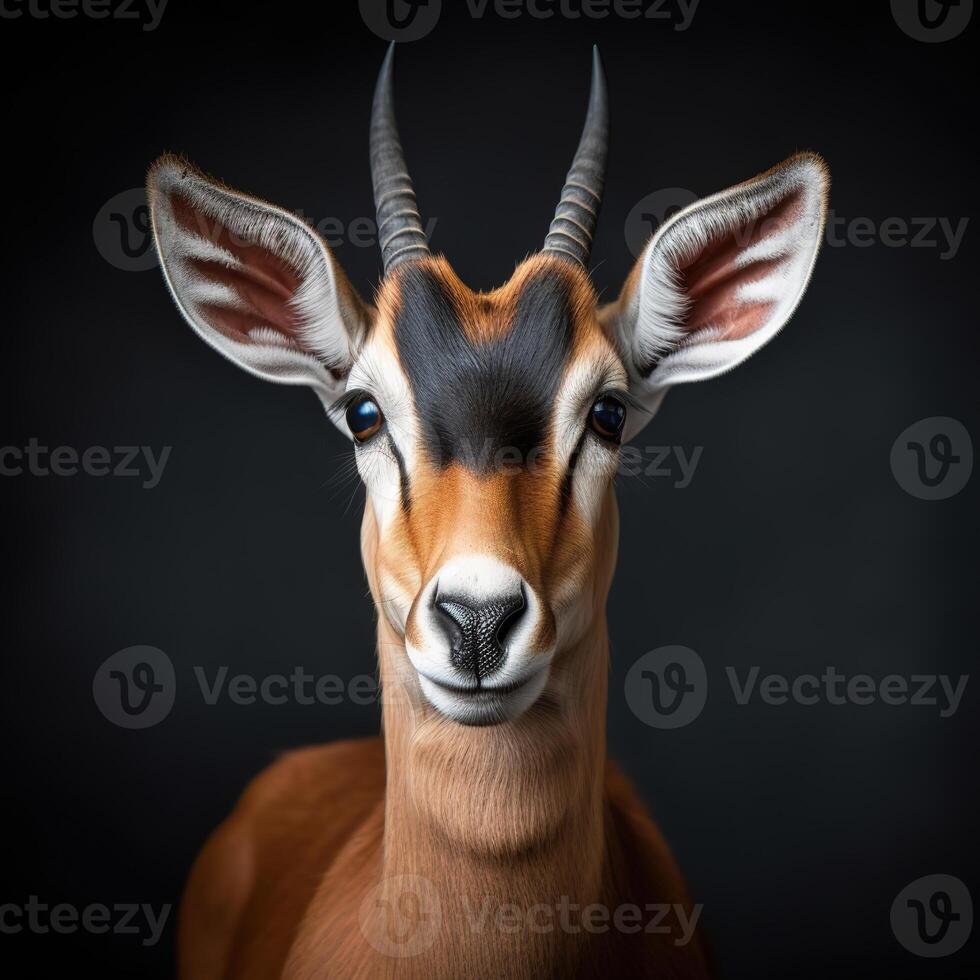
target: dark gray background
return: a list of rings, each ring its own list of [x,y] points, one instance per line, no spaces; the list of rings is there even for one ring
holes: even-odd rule
[[[141,185],[147,164],[164,149],[183,152],[211,174],[316,219],[372,216],[366,143],[370,95],[385,43],[366,28],[353,4],[265,5],[171,1],[156,32],[125,21],[2,20],[4,116],[2,445],[174,447],[161,483],[152,491],[124,478],[1,477],[7,572],[0,690],[4,754],[1,902],[174,903],[195,853],[250,778],[284,748],[377,731],[377,708],[204,704],[192,672],[195,665],[262,676],[296,667],[348,677],[374,671],[373,616],[357,551],[361,492],[334,479],[348,452],[309,393],[256,381],[214,355],[178,318],[158,273],[118,270],[96,248],[92,220],[112,196]],[[937,247],[824,247],[808,295],[785,333],[733,375],[674,392],[638,443],[704,449],[688,489],[659,478],[621,479],[622,551],[609,607],[613,649],[608,741],[661,824],[689,881],[724,976],[973,976],[978,940],[947,960],[916,959],[896,942],[889,925],[890,902],[915,877],[956,874],[980,899],[975,682],[952,719],[929,707],[734,704],[723,667],[785,673],[970,673],[976,657],[976,479],[949,501],[918,501],[898,487],[888,464],[894,438],[918,418],[952,415],[977,438],[976,228],[970,226],[956,258],[942,261]],[[610,173],[595,251],[597,286],[611,299],[631,266],[623,224],[641,197],[668,186],[710,194],[807,147],[825,154],[833,174],[832,209],[847,220],[975,215],[972,71],[977,23],[948,44],[921,44],[898,29],[887,4],[702,2],[687,32],[655,20],[472,17],[455,1],[429,36],[399,49],[398,106],[403,137],[424,215],[438,219],[433,240],[472,287],[492,287],[542,241],[582,122],[592,41],[605,56],[614,118]],[[710,694],[702,716],[678,731],[655,731],[628,711],[622,679],[638,655],[671,642],[694,648],[707,664]],[[92,675],[113,652],[137,643],[161,647],[177,668],[176,707],[159,726],[134,732],[110,725],[92,700]],[[52,976],[62,963],[93,963],[98,976],[168,977],[172,964],[172,928],[155,949],[133,937],[0,935],[0,956],[27,956],[17,976]],[[378,251],[345,243],[336,252],[358,288],[369,296],[378,276]]]

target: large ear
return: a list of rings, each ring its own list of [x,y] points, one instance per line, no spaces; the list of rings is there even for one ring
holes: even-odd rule
[[[829,179],[824,161],[813,153],[798,154],[760,176],[688,206],[663,224],[655,233],[636,264],[618,300],[601,313],[612,325],[631,376],[631,389],[652,415],[670,385],[714,377],[738,365],[773,337],[792,315],[807,285],[823,235]],[[636,418],[625,437],[631,438],[651,416]]]
[[[368,311],[317,234],[293,214],[213,182],[186,161],[166,155],[153,164],[148,176],[147,190],[156,247],[168,286],[185,319],[206,342],[239,366],[260,377],[280,383],[310,385],[328,407],[337,399],[368,325]]]

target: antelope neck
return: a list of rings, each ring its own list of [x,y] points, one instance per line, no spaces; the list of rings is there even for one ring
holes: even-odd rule
[[[603,804],[608,645],[604,615],[600,614],[581,640],[561,654],[552,668],[553,681],[536,704],[515,721],[491,727],[467,727],[444,718],[390,674],[394,664],[408,661],[391,629],[379,623],[379,644],[382,648],[383,725],[387,768],[382,877],[413,873],[452,890],[455,898],[472,882],[481,894],[469,896],[478,908],[486,897],[512,903],[526,897],[530,904],[566,895],[589,902],[597,899],[602,878]]]

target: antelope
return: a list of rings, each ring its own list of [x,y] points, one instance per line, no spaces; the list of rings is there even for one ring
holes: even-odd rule
[[[712,969],[693,903],[664,838],[624,776],[607,760],[605,738],[609,652],[605,607],[619,546],[614,484],[619,447],[646,426],[671,387],[728,372],[772,338],[789,319],[806,288],[823,234],[829,177],[821,157],[807,151],[673,215],[655,230],[615,301],[600,306],[588,270],[607,157],[608,94],[597,50],[584,129],[542,250],[519,263],[508,283],[485,293],[469,290],[427,241],[393,114],[393,46],[384,59],[371,108],[370,155],[383,273],[373,304],[361,299],[318,234],[292,213],[214,181],[180,157],[164,155],[148,171],[148,192],[156,250],[171,295],[190,326],[220,354],[262,379],[312,388],[332,421],[351,439],[365,495],[360,551],[376,610],[383,735],[290,751],[259,775],[203,848],[189,876],[178,926],[178,974],[191,980],[351,977],[707,977]]]

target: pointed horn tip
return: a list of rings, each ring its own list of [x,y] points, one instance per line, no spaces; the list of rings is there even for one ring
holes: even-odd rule
[[[390,76],[392,72],[395,52],[395,42],[390,42],[383,59],[378,79]]]
[[[593,49],[592,72],[592,88],[605,94],[606,80],[603,63],[598,51],[598,47],[594,45]]]
[[[395,47],[395,42],[391,42],[387,48],[378,73],[375,89],[376,95],[386,88],[390,88],[392,84]]]
[[[377,76],[372,102],[372,127],[375,120],[389,113],[393,113],[394,65],[395,42],[391,42],[388,47]]]

